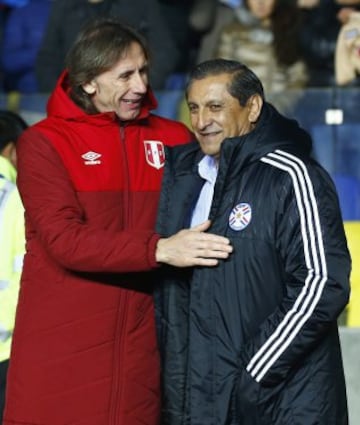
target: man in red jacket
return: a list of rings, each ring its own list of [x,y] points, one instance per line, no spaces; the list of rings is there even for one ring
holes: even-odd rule
[[[68,55],[67,66],[48,102],[48,117],[27,130],[19,141],[18,156],[18,183],[25,209],[27,248],[24,263],[8,379],[7,398],[3,424],[82,425],[157,425],[159,417],[159,360],[155,334],[152,287],[156,275],[154,271],[163,263],[185,267],[195,265],[216,266],[218,259],[226,258],[231,250],[228,239],[205,233],[209,225],[209,221],[163,240],[153,231],[154,227],[164,162],[164,146],[188,142],[193,137],[184,125],[155,115],[150,112],[157,105],[148,84],[148,52],[142,38],[131,29],[111,19],[91,23],[80,35]]]

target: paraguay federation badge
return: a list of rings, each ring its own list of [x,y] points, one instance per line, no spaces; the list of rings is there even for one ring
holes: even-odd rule
[[[252,214],[251,206],[247,203],[240,203],[233,208],[229,216],[229,224],[230,228],[236,231],[240,231],[246,228],[249,224],[251,220]]]
[[[149,140],[145,140],[144,142],[145,154],[146,160],[149,165],[157,169],[159,169],[163,167],[165,162],[165,155],[164,146],[162,142],[161,141]]]

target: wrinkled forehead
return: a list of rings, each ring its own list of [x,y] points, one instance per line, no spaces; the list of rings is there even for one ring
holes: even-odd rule
[[[234,99],[229,92],[228,88],[231,82],[231,75],[223,73],[225,74],[214,75],[210,75],[203,78],[191,81],[188,87],[186,95],[188,103],[191,102],[200,103],[207,102],[210,100],[232,98]]]

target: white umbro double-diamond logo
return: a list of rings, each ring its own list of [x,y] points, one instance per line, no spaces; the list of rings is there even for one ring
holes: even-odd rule
[[[92,151],[90,151],[80,156],[84,159],[84,164],[87,165],[96,165],[101,164],[101,160],[98,159],[103,155]]]

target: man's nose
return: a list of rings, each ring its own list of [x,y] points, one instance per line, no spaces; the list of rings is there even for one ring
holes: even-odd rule
[[[199,112],[197,116],[197,125],[198,129],[203,129],[207,127],[211,121],[210,116],[206,110],[205,109],[203,110],[199,110]]]
[[[137,93],[145,93],[147,90],[147,78],[141,74],[140,73],[136,73],[133,77],[132,86],[133,90]]]

